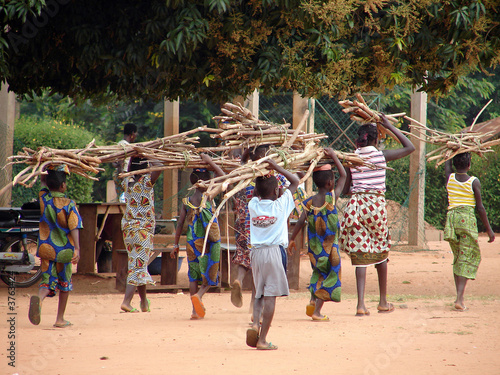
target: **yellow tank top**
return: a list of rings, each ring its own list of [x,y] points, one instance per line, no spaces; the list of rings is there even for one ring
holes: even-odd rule
[[[470,177],[467,181],[463,182],[459,182],[455,177],[455,173],[451,173],[447,185],[448,199],[449,203],[448,210],[460,206],[470,206],[475,207],[476,203],[475,197],[473,192],[472,185],[476,178],[477,177]]]

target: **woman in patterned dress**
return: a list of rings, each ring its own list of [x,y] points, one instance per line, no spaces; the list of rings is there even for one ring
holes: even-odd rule
[[[150,312],[150,303],[146,296],[146,284],[155,284],[147,269],[149,259],[153,246],[155,223],[154,196],[154,185],[162,171],[156,171],[151,173],[137,174],[125,179],[122,183],[126,201],[126,208],[121,224],[125,244],[128,256],[128,268],[127,283],[124,298],[120,309],[125,312],[140,312],[131,306],[131,301],[137,289],[141,300],[140,304],[141,311]],[[145,159],[137,158],[132,158],[129,165],[129,171],[141,170],[147,168],[148,163]]]
[[[339,178],[335,187],[335,178],[330,164],[315,168],[313,175],[313,180],[318,189],[318,193],[303,202],[303,211],[291,236],[289,251],[295,247],[293,241],[306,221],[308,230],[308,253],[313,271],[308,288],[311,294],[310,304],[306,306],[306,314],[316,321],[329,321],[329,317],[320,313],[325,301],[341,302],[341,265],[338,244],[339,223],[336,206],[336,201],[343,189],[346,179],[346,172],[333,150],[329,148],[324,151],[332,158],[339,172]]]
[[[186,249],[188,261],[188,272],[191,301],[193,306],[191,320],[202,319],[206,313],[202,298],[209,288],[218,284],[218,276],[220,257],[220,230],[216,218],[210,227],[205,252],[203,249],[207,227],[214,213],[214,206],[213,202],[206,201],[205,206],[201,205],[205,188],[197,187],[193,195],[183,199],[183,205],[178,219],[174,242],[174,251],[172,257],[179,248],[179,242],[185,220],[189,221],[186,237]],[[200,180],[209,180],[211,176],[209,171],[203,168],[195,168],[190,176],[190,181],[193,185]],[[223,171],[216,165],[208,155],[200,154],[202,160],[216,172],[217,176],[225,175]]]
[[[352,195],[344,211],[341,225],[340,248],[349,254],[352,264],[356,269],[356,279],[358,299],[356,316],[363,316],[370,315],[364,300],[366,277],[366,268],[370,265],[375,265],[378,274],[380,298],[377,310],[381,312],[394,312],[394,306],[387,302],[387,264],[390,246],[390,236],[388,231],[385,195],[386,162],[404,157],[412,153],[415,149],[410,140],[388,121],[385,115],[381,114],[381,125],[393,133],[398,139],[403,147],[396,149],[379,151],[376,147],[378,140],[378,133],[376,124],[369,124],[361,126],[358,131],[359,137],[356,141],[356,153],[366,160],[376,165],[378,169],[371,169],[367,167],[347,168],[347,180],[343,193]]]

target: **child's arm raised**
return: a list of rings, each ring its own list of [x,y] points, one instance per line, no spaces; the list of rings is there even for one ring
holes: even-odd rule
[[[332,148],[325,148],[325,150],[326,154],[330,156],[334,162],[335,165],[339,173],[339,179],[338,179],[334,190],[335,194],[335,203],[337,202],[336,201],[340,195],[344,190],[344,186],[346,182],[347,178],[347,173],[342,164],[338,158],[336,154]]]
[[[151,172],[150,179],[151,179],[151,183],[154,185],[157,180],[163,171],[161,170],[159,171],[155,171]],[[151,166],[158,167],[156,166],[161,166],[162,164],[160,161],[156,160],[151,160]]]
[[[382,120],[382,125],[394,134],[398,139],[401,143],[403,147],[401,148],[390,150],[384,150],[383,153],[387,161],[400,159],[412,153],[415,149],[413,143],[398,129],[389,122],[385,114],[381,113],[380,117]]]
[[[445,171],[446,181],[448,181],[450,176],[452,172],[452,159],[450,159],[445,162]]]
[[[487,215],[486,211],[482,202],[481,191],[481,187],[479,179],[476,178],[473,183],[472,186],[476,202],[476,209],[489,237],[489,242],[493,242],[495,239],[495,235],[490,225]]]
[[[218,176],[224,176],[226,173],[216,164],[215,164],[210,156],[204,153],[201,153],[200,156],[201,159],[215,171],[217,177]]]
[[[277,172],[283,175],[290,183],[288,187],[288,189],[292,194],[296,191],[299,184],[299,178],[294,174],[278,165],[273,159],[268,159],[266,161],[271,169],[273,169]]]
[[[179,251],[179,242],[182,231],[184,224],[187,212],[185,205],[183,203],[176,225],[176,229],[173,246],[174,248],[173,252],[170,253],[171,258],[175,258],[176,253]]]

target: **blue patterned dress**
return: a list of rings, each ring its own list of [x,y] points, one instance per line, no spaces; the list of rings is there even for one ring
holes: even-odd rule
[[[306,220],[308,231],[308,254],[310,259],[313,272],[310,281],[309,289],[312,295],[322,300],[338,302],[341,300],[341,262],[339,253],[338,242],[339,222],[335,202],[334,193],[329,192],[325,197],[325,202],[322,207],[314,207],[312,204],[312,197],[307,199],[302,203],[306,212]]]
[[[207,201],[204,208],[194,206],[188,198],[184,198],[183,203],[186,208],[188,221],[187,240],[186,250],[188,259],[189,268],[188,273],[189,281],[200,281],[209,286],[216,286],[218,283],[218,274],[220,258],[220,230],[216,218],[210,228],[206,246],[205,254],[202,256],[203,247],[205,236],[207,226],[213,215],[213,203]]]

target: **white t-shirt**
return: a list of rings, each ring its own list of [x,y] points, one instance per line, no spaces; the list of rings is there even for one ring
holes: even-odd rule
[[[292,193],[287,189],[277,200],[261,199],[254,197],[250,200],[248,206],[250,217],[250,242],[252,246],[256,248],[280,245],[288,247],[288,217],[295,207]]]

